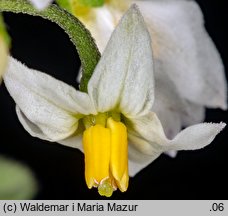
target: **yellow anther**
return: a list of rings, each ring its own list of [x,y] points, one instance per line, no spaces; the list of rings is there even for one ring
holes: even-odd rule
[[[111,153],[110,164],[111,172],[114,178],[119,181],[121,180],[127,167],[128,163],[128,158],[127,139],[127,131],[126,127],[123,123],[114,121],[111,117],[107,121],[107,126],[111,131]]]
[[[85,177],[88,188],[98,187],[98,191],[100,195],[103,195],[108,197],[112,195],[113,191],[118,188],[123,192],[127,190],[129,178],[128,173],[128,161],[127,138],[127,130],[124,124],[116,121],[109,117],[107,121],[107,125],[106,129],[103,125],[98,124],[90,127],[84,131],[83,136],[83,144],[85,156]]]
[[[124,175],[123,175],[121,180],[117,182],[119,190],[122,192],[125,192],[127,190],[129,181],[128,168],[129,167],[127,167],[124,173]]]
[[[90,188],[97,185],[104,179],[108,178],[109,176],[110,151],[110,130],[100,125],[96,125],[89,128],[84,132],[83,137],[83,144],[85,156],[85,175],[87,186]]]

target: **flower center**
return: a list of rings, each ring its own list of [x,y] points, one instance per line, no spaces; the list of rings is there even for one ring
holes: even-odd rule
[[[106,0],[104,1],[104,5],[93,7],[86,4],[79,0],[73,0],[71,3],[71,12],[85,24],[89,24],[87,23],[91,22],[93,23],[96,19],[96,15],[94,13],[94,9],[100,8],[105,5],[108,6],[111,11],[113,10],[117,10],[122,12],[122,13],[126,11],[131,3],[131,0]]]
[[[113,117],[104,118],[104,114],[100,114],[95,117],[91,117],[91,121],[95,123],[92,126],[88,127],[88,119],[84,122],[87,128],[83,134],[83,143],[85,158],[85,177],[88,188],[97,187],[99,194],[105,196],[109,197],[112,195],[113,191],[119,188],[119,190],[123,192],[127,190],[129,178],[128,173],[128,160],[127,137],[127,130],[125,125],[121,122],[114,120]]]

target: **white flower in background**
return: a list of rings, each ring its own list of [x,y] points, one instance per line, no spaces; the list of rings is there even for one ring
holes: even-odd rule
[[[35,7],[39,10],[42,10],[46,8],[50,3],[54,1],[55,0],[27,0],[30,1],[34,6]]]
[[[122,192],[127,190],[129,175],[134,175],[158,157],[162,152],[170,150],[189,150],[198,149],[208,145],[225,126],[224,123],[215,124],[209,123],[198,124],[187,128],[179,133],[174,139],[170,140],[165,136],[162,126],[155,112],[151,111],[154,100],[154,87],[152,54],[150,37],[143,20],[137,8],[133,6],[126,14],[115,30],[88,84],[88,93],[81,92],[66,84],[44,73],[28,68],[11,57],[7,72],[4,76],[5,85],[16,103],[16,109],[18,117],[23,126],[32,136],[80,149],[85,153],[85,177],[88,188],[97,187],[101,195],[110,196],[115,189],[119,188]]]
[[[82,21],[91,32],[97,43],[100,50],[103,51],[115,27],[123,13],[133,2],[137,4],[144,17],[152,39],[152,44],[155,73],[155,102],[153,107],[162,123],[166,134],[169,138],[173,138],[183,127],[202,122],[205,114],[205,107],[227,109],[227,90],[223,64],[214,44],[204,28],[204,22],[202,13],[196,2],[184,0],[152,0],[148,1],[114,0],[106,0],[104,6],[98,8],[80,7],[76,4],[77,0],[73,0],[71,12]]]

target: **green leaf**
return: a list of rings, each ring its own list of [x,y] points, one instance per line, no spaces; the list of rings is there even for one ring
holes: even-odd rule
[[[43,18],[51,21],[59,25],[66,32],[76,48],[80,58],[82,67],[82,77],[80,85],[80,90],[87,92],[87,85],[89,80],[92,75],[95,68],[100,58],[100,54],[98,49],[90,33],[79,20],[65,10],[61,9],[56,5],[51,5],[46,9],[42,11],[38,11],[31,6],[26,0],[0,0],[0,11],[29,14],[30,15],[39,16]]]
[[[14,161],[1,157],[0,158],[0,200],[19,199],[29,199],[33,198],[37,191],[37,184],[33,175],[29,169],[26,166]]]

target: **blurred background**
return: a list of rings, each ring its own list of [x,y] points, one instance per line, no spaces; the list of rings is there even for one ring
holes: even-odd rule
[[[131,179],[128,191],[124,193],[117,191],[113,193],[112,199],[228,199],[228,179],[227,174],[228,154],[228,126],[222,133],[218,135],[212,144],[202,150],[181,152],[180,151],[175,159],[162,155],[155,161]],[[14,159],[28,165],[34,173],[39,185],[39,190],[34,199],[104,199],[98,195],[96,189],[89,190],[86,186],[84,178],[84,155],[78,150],[62,146],[56,143],[51,143],[32,137],[23,129],[18,120],[16,115],[14,102],[7,92],[4,83],[0,87],[0,99],[1,103],[0,110],[0,128],[1,132],[0,143],[0,154]],[[8,31],[12,39],[11,55],[23,62],[29,67],[45,72],[77,88],[76,76],[80,66],[80,61],[73,45],[66,34],[56,25],[44,19],[20,14],[4,13],[4,16]],[[228,68],[228,57],[227,40],[228,36],[225,31],[227,18],[225,1],[219,1],[197,0],[205,16],[206,27],[221,55],[226,69]],[[228,123],[228,113],[219,109],[207,110],[205,122],[218,122],[223,121]]]

